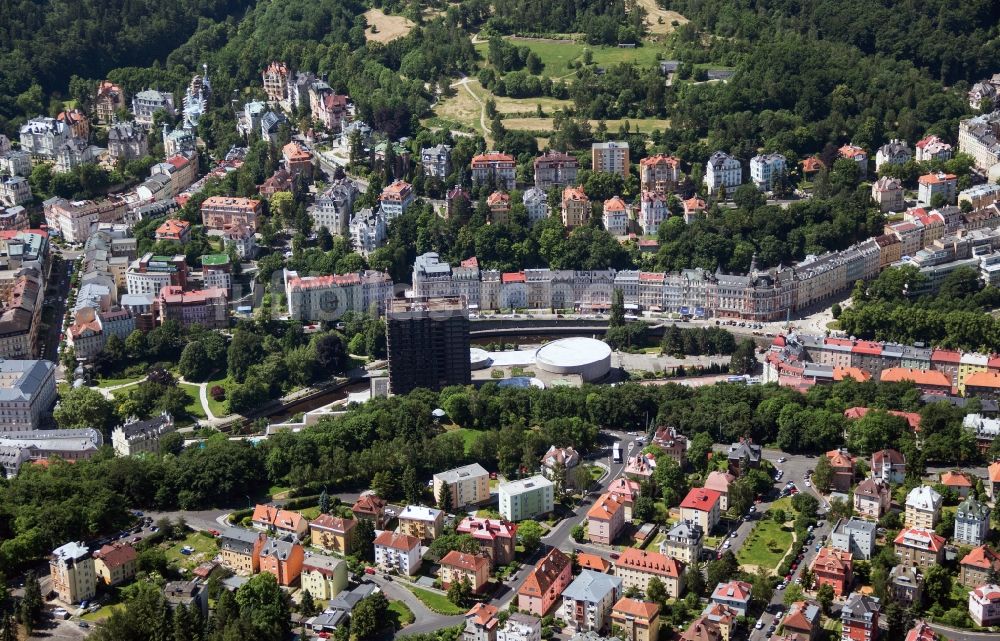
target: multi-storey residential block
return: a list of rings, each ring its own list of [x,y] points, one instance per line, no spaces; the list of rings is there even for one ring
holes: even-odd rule
[[[895,552],[901,563],[911,567],[925,568],[936,564],[940,564],[943,560],[945,539],[930,530],[912,527],[907,527],[901,531],[894,541]]]
[[[973,157],[975,167],[985,173],[1000,162],[1000,109],[991,113],[981,115],[968,119],[959,121],[958,150]]]
[[[43,414],[50,410],[56,398],[55,379],[55,367],[52,362],[44,360],[5,360],[0,360],[0,416],[4,417],[0,424],[0,432],[18,432],[39,429]]]
[[[313,155],[310,149],[298,141],[291,141],[282,148],[282,155],[285,168],[292,177],[302,176],[311,181],[313,174]]]
[[[621,633],[627,641],[657,641],[659,637],[660,622],[659,615],[660,606],[656,603],[623,597],[612,608],[612,627]]]
[[[902,182],[897,178],[887,176],[883,176],[873,183],[871,189],[871,197],[879,206],[880,211],[884,213],[900,211],[905,208],[904,193]]]
[[[929,486],[921,486],[911,490],[908,494],[906,500],[904,522],[906,526],[912,528],[933,529],[939,519],[942,502],[942,496]]]
[[[789,608],[787,613],[781,622],[782,631],[786,634],[795,634],[798,639],[811,640],[816,639],[821,629],[820,625],[822,612],[821,605],[812,601],[804,600],[794,602]]]
[[[521,520],[532,519],[551,512],[554,508],[554,484],[542,475],[537,475],[526,478],[501,484],[498,489],[499,499],[499,510],[502,516],[508,520],[516,522]]]
[[[541,620],[537,617],[517,612],[510,615],[507,620],[497,631],[496,641],[541,641]]]
[[[457,533],[470,535],[479,543],[481,551],[485,553],[490,559],[493,567],[502,567],[514,560],[515,553],[517,525],[500,519],[493,519],[477,517],[465,517],[456,528]]]
[[[936,198],[946,204],[954,204],[957,192],[957,175],[940,172],[921,176],[918,180],[918,200],[923,204],[937,206]]]
[[[309,523],[307,519],[297,512],[283,509],[274,506],[263,504],[257,504],[251,517],[251,521],[254,528],[284,537],[289,537],[299,541],[308,533]]]
[[[93,598],[96,592],[96,583],[97,579],[94,562],[89,549],[83,542],[70,542],[54,550],[49,558],[49,563],[52,589],[61,601],[70,604],[79,603]]]
[[[728,469],[730,473],[737,477],[740,476],[750,469],[755,469],[759,467],[762,459],[762,446],[753,442],[748,439],[741,438],[740,440],[731,444],[727,452]]]
[[[404,394],[418,387],[438,389],[451,385],[467,385],[471,380],[468,306],[464,300],[453,298],[415,299],[408,301],[393,301],[387,311],[387,335],[390,388],[394,394]]]
[[[496,641],[499,626],[498,609],[494,606],[483,603],[478,603],[465,614],[465,626],[462,637],[462,641]]]
[[[203,223],[209,229],[220,231],[231,225],[243,225],[256,230],[258,217],[262,213],[263,201],[247,198],[212,196],[203,201],[201,208]]]
[[[132,107],[135,122],[147,128],[152,128],[155,112],[162,111],[166,117],[171,118],[175,116],[174,98],[172,93],[148,89],[139,92],[133,96]]]
[[[959,584],[972,588],[989,582],[990,578],[1000,572],[1000,555],[986,545],[980,545],[969,552],[960,562]]]
[[[147,294],[156,297],[163,288],[170,286],[185,287],[187,283],[187,266],[185,257],[181,253],[174,256],[155,256],[150,252],[132,263],[125,274],[127,291],[130,295]]]
[[[749,608],[749,605],[752,594],[752,585],[746,582],[734,580],[724,583],[719,583],[714,589],[710,598],[710,602],[716,604],[725,606],[732,609],[740,616],[745,616]]]
[[[107,80],[103,80],[98,85],[95,100],[95,109],[97,120],[103,124],[110,124],[115,118],[118,111],[126,106],[125,94],[119,86]]]
[[[717,491],[701,488],[692,488],[680,505],[680,516],[682,520],[690,521],[701,527],[703,532],[710,533],[719,521],[721,497]]]
[[[43,430],[30,430],[7,432],[0,430],[0,472],[9,478],[16,476],[23,464],[30,462],[45,462],[55,457],[67,461],[85,460],[95,456],[104,444],[103,436],[100,431],[92,428],[83,429]]]
[[[276,103],[283,101],[287,97],[290,74],[288,66],[284,62],[272,61],[265,69],[262,74],[263,87],[269,101]]]
[[[565,227],[572,228],[586,224],[590,217],[591,211],[590,201],[582,187],[576,187],[568,186],[563,190],[562,199],[562,220]]]
[[[955,516],[954,538],[956,542],[974,546],[978,546],[984,543],[988,535],[990,527],[990,508],[971,496],[959,504]]]
[[[867,176],[868,160],[867,152],[862,148],[849,143],[839,148],[838,153],[841,158],[852,160],[859,166],[859,175],[863,177]]]
[[[610,141],[609,142],[597,143],[592,143],[592,171],[602,173],[615,173],[620,175],[624,178],[628,178],[630,167],[629,142]]]
[[[185,244],[190,240],[191,230],[191,224],[185,220],[173,219],[171,218],[164,221],[155,231],[154,238],[158,241],[163,240]]]
[[[425,542],[429,542],[441,535],[444,524],[444,512],[438,509],[419,505],[407,505],[398,516],[398,525],[397,532],[420,539]]]
[[[453,550],[440,559],[438,575],[444,589],[448,589],[452,584],[467,581],[474,593],[481,593],[488,584],[490,569],[490,558],[483,554],[470,554]]]
[[[392,296],[393,284],[389,275],[383,272],[367,271],[354,274],[302,277],[297,272],[285,270],[284,274],[285,292],[290,317],[296,320],[307,321],[335,320],[347,312],[370,313],[383,314]]]
[[[346,235],[349,231],[349,226],[353,205],[360,193],[355,182],[349,179],[345,178],[332,182],[329,187],[316,197],[314,204],[310,209],[310,214],[313,219],[315,228],[326,227],[332,234]]]
[[[625,509],[623,504],[609,494],[604,494],[596,501],[587,512],[587,527],[588,539],[593,542],[609,545],[619,536],[625,524]]]
[[[230,262],[228,254],[209,254],[200,257],[202,265],[202,271],[203,283],[205,288],[217,288],[225,290],[228,292],[232,290],[232,266]]]
[[[289,586],[299,581],[305,557],[304,547],[297,543],[280,539],[269,539],[260,550],[259,555],[260,572],[272,574],[280,586]]]
[[[77,108],[60,111],[56,116],[56,120],[65,124],[69,129],[72,136],[77,139],[84,141],[89,140],[90,128],[90,124],[89,120],[84,112]]]
[[[856,513],[863,518],[868,518],[876,521],[888,512],[891,501],[890,489],[887,483],[878,478],[869,478],[859,483],[855,489],[853,501]]]
[[[388,221],[381,209],[373,211],[369,207],[358,211],[351,219],[349,225],[349,233],[354,249],[363,256],[367,256],[376,249],[384,245],[388,236]]]
[[[902,604],[912,605],[921,603],[924,580],[920,572],[915,568],[901,564],[892,568],[889,575],[889,590],[895,600]]]
[[[354,529],[357,525],[357,520],[337,517],[327,514],[321,514],[309,523],[310,541],[313,546],[345,555],[351,554],[354,550]]]
[[[842,596],[850,587],[853,581],[853,561],[851,553],[834,547],[825,547],[820,549],[813,561],[810,568],[817,586],[829,585],[833,588],[835,595]]]
[[[426,176],[443,180],[451,174],[451,155],[452,147],[444,144],[440,144],[430,147],[421,149],[421,164]]]
[[[643,191],[640,196],[640,206],[639,221],[643,234],[654,236],[657,234],[659,226],[669,217],[670,213],[667,204],[667,197],[662,193],[647,191]]]
[[[774,153],[768,154],[759,154],[750,159],[750,174],[751,180],[758,189],[762,191],[772,191],[775,181],[787,173],[787,166],[785,157],[782,154]]]
[[[307,591],[316,599],[327,601],[334,598],[348,587],[347,562],[341,559],[319,554],[310,554],[303,560],[300,577],[301,588]]]
[[[30,185],[26,178],[19,176],[0,176],[0,205],[8,207],[16,207],[25,203],[30,203],[33,199]],[[28,225],[25,220],[24,229]],[[25,211],[21,207],[20,211]],[[8,229],[14,228],[9,226]]]
[[[902,483],[905,477],[906,463],[904,455],[896,450],[890,449],[883,449],[873,453],[871,459],[871,469],[873,477],[881,480],[887,483]]]
[[[535,566],[518,591],[518,599],[517,606],[519,610],[541,617],[546,615],[561,596],[563,592],[572,580],[572,565],[568,557],[557,548],[553,547]]]
[[[175,427],[173,417],[168,413],[164,412],[159,416],[144,420],[132,419],[114,428],[111,433],[112,442],[115,452],[118,456],[129,456],[144,453],[158,454],[160,439],[165,435],[174,431]]]
[[[404,181],[396,180],[382,191],[380,198],[380,208],[387,218],[390,221],[403,214],[415,199],[415,194],[410,184]]]
[[[509,192],[515,188],[516,170],[516,163],[512,155],[492,151],[487,153],[474,156],[471,161],[471,170],[473,185],[493,184],[498,188]]]
[[[716,193],[723,189],[729,194],[743,182],[742,175],[742,168],[739,160],[721,151],[717,151],[711,156],[706,164],[706,169],[704,181],[710,193]]]
[[[687,521],[681,520],[670,528],[667,532],[664,539],[660,544],[660,553],[680,561],[687,565],[698,562],[701,556],[703,536],[703,531],[698,524]]]
[[[566,187],[576,183],[579,162],[574,156],[561,152],[551,150],[534,159],[534,184],[537,189],[548,190],[554,187]]]
[[[976,588],[969,592],[969,615],[978,626],[991,626],[1000,622],[1000,586],[993,584],[986,584]]]
[[[622,588],[622,579],[612,576],[587,570],[583,570],[562,593],[562,604],[558,617],[567,622],[571,628],[577,631],[601,631],[610,624],[610,616],[613,605],[621,598]]]
[[[375,562],[378,567],[387,572],[397,572],[404,575],[411,576],[417,572],[421,563],[420,539],[413,537],[384,530],[374,541],[375,557]]]
[[[719,509],[723,512],[727,510],[729,506],[728,501],[728,494],[730,486],[736,479],[734,475],[720,470],[716,470],[709,473],[705,480],[703,487],[708,490],[712,490],[718,493],[720,497],[720,502]]]
[[[489,474],[478,462],[469,465],[438,473],[433,476],[433,489],[435,498],[439,498],[446,487],[451,496],[452,509],[456,510],[486,502],[490,499]]]
[[[73,138],[72,132],[66,124],[53,118],[39,116],[31,119],[20,127],[20,146],[22,150],[30,154],[32,158],[49,161],[55,160],[59,149]]]
[[[489,224],[506,224],[510,221],[511,203],[509,194],[499,191],[494,191],[487,197],[487,219]]]
[[[853,592],[848,598],[841,611],[842,632],[841,637],[842,641],[876,641],[879,634],[879,618],[881,607],[879,599],[859,593]]]
[[[615,564],[615,576],[620,577],[624,589],[636,588],[645,592],[651,579],[655,577],[662,582],[669,597],[674,598],[681,598],[684,588],[684,565],[677,560],[654,551],[647,551],[632,547],[628,547],[620,555]]]
[[[229,316],[226,290],[218,288],[209,288],[201,290],[184,291],[178,286],[170,285],[160,290],[158,298],[160,313],[160,321],[175,320],[185,327],[190,327],[196,324],[206,328],[217,329],[229,328]]]
[[[628,230],[628,207],[620,197],[615,196],[605,201],[603,205],[602,215],[602,219],[605,230],[609,233],[616,236],[624,236]]]
[[[680,159],[662,154],[658,154],[641,159],[639,163],[640,183],[642,191],[655,191],[661,193],[666,193],[674,190],[680,181]]]
[[[935,160],[949,160],[952,156],[952,145],[945,142],[935,135],[929,135],[916,143],[916,160],[919,162],[927,162]]]
[[[904,140],[892,139],[877,150],[875,160],[875,169],[877,173],[884,165],[903,165],[910,161],[913,157],[913,152]]]
[[[136,573],[137,555],[135,548],[130,545],[122,543],[116,543],[112,545],[104,545],[97,551],[93,553],[95,575],[107,586],[116,586],[134,578]]]
[[[111,125],[108,130],[108,152],[110,160],[115,163],[140,159],[148,155],[148,141],[146,131],[135,123],[127,122],[117,122]]]
[[[522,201],[527,212],[529,223],[533,224],[548,217],[549,213],[548,197],[546,193],[537,187],[532,187],[524,191],[522,197]]]

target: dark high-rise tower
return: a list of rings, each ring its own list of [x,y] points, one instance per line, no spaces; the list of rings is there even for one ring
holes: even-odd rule
[[[405,394],[418,387],[423,387],[438,390],[451,385],[465,385],[471,383],[469,323],[468,308],[461,298],[433,298],[392,302],[387,312],[387,332],[390,393]]]

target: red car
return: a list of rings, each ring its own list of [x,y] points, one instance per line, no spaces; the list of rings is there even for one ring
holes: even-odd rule
[[[221,532],[215,529],[210,529],[209,532],[211,534],[215,537],[219,537],[221,534]]]
[[[374,567],[365,567],[364,572],[367,574],[373,575],[377,572],[376,571]]]

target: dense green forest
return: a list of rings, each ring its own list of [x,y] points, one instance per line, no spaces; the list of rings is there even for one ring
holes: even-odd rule
[[[0,123],[15,116],[43,112],[46,97],[52,92],[67,98],[80,98],[86,90],[70,86],[71,77],[99,79],[116,67],[145,66],[166,60],[178,43],[184,42],[201,26],[237,16],[254,3],[250,0],[179,0],[168,2],[153,0],[11,0],[3,3],[5,18],[0,25]]]
[[[932,76],[948,84],[961,80],[973,83],[996,72],[1000,62],[1000,6],[992,0],[807,0],[661,0],[662,5],[678,11],[705,29],[721,36],[756,41],[769,39],[777,30],[795,32],[810,39],[849,45],[868,55],[879,55],[912,62],[914,67],[928,69]]]
[[[774,386],[721,385],[692,388],[679,385],[643,386],[634,384],[541,390],[500,388],[491,383],[479,389],[452,386],[438,393],[420,389],[406,396],[376,399],[300,433],[282,432],[256,446],[218,434],[206,440],[205,446],[157,456],[116,458],[109,449],[90,461],[44,466],[25,466],[16,478],[0,480],[0,571],[10,572],[67,540],[87,539],[122,528],[131,518],[129,509],[197,509],[245,502],[247,494],[262,495],[270,485],[291,485],[306,494],[370,486],[389,498],[401,498],[411,491],[399,479],[431,477],[432,473],[474,461],[506,475],[514,475],[522,464],[533,470],[540,455],[551,445],[573,445],[585,453],[596,447],[598,428],[642,430],[651,416],[660,425],[673,425],[693,440],[687,457],[694,470],[705,470],[711,445],[748,436],[761,443],[774,443],[789,452],[821,452],[846,444],[863,450],[873,443],[898,447],[907,454],[908,470],[918,477],[926,460],[960,465],[979,458],[974,436],[961,428],[962,412],[944,403],[922,406],[919,391],[910,384],[844,383],[815,387],[806,394]],[[842,410],[856,405],[921,412],[923,416],[921,449],[917,449],[912,434],[884,421],[846,422]],[[460,433],[442,431],[430,413],[441,406],[457,424],[478,432],[468,444]]]

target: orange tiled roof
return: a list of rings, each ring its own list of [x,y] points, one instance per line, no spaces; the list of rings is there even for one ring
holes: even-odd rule
[[[605,573],[611,568],[611,563],[606,559],[596,554],[582,552],[577,555],[577,564],[583,569],[590,569],[598,572]]]
[[[961,560],[960,564],[973,566],[981,569],[988,570],[992,567],[1000,571],[1000,556],[994,551],[986,545],[982,545],[973,549]]]
[[[967,376],[965,380],[965,386],[969,387],[1000,388],[1000,373],[987,371],[977,371]]]
[[[440,565],[452,567],[467,571],[476,572],[484,566],[488,565],[490,561],[488,557],[484,555],[462,553],[456,550],[452,550],[440,560]]]
[[[374,540],[374,545],[387,547],[400,550],[407,551],[411,550],[420,545],[420,539],[414,537],[385,530],[380,533]]]
[[[609,520],[620,510],[625,506],[610,494],[605,494],[600,497],[588,511],[587,514],[588,519]]]
[[[907,368],[888,368],[882,371],[880,382],[901,382],[910,381],[917,385],[929,385],[945,387],[950,387],[951,382],[945,374],[939,371]]]
[[[570,563],[569,558],[557,548],[552,548],[549,553],[538,562],[517,593],[529,596],[542,596],[547,592],[559,576]]]
[[[692,488],[680,505],[681,508],[693,509],[701,511],[708,511],[715,505],[717,505],[721,497],[720,493],[714,490],[702,488]]]
[[[615,563],[619,567],[624,567],[641,572],[674,578],[679,577],[683,572],[683,564],[675,559],[656,552],[646,551],[630,547],[623,551]]]
[[[659,613],[659,605],[655,603],[640,600],[626,597],[622,597],[613,607],[613,611],[641,618],[650,619]]]

